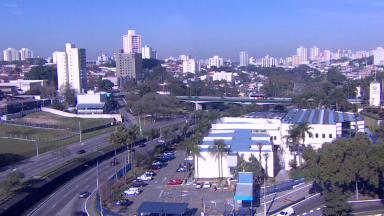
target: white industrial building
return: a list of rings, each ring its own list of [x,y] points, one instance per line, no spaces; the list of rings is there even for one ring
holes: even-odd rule
[[[313,136],[305,135],[304,147],[312,146],[315,149],[321,148],[322,144],[326,142],[330,142],[339,137],[349,136],[357,131],[364,132],[365,125],[362,116],[358,115],[356,120],[354,113],[341,112],[325,109],[293,109],[285,113],[255,112],[239,118],[231,117],[225,117],[215,121],[212,124],[212,129],[199,145],[201,157],[195,158],[195,179],[218,179],[220,162],[209,154],[209,146],[213,145],[215,140],[223,140],[227,146],[225,155],[222,159],[223,173],[220,175],[225,178],[232,178],[231,170],[237,165],[237,157],[243,153],[247,161],[252,153],[258,160],[259,156],[258,143],[263,143],[261,152],[262,158],[261,163],[263,168],[265,168],[265,159],[267,155],[267,170],[269,176],[274,177],[278,173],[280,169],[290,169],[289,165],[289,161],[294,159],[294,147],[291,143],[287,143],[286,137],[291,126],[304,121],[309,123]],[[300,145],[304,142],[300,140]]]
[[[103,114],[107,113],[107,93],[103,92],[99,92],[95,93],[92,91],[90,91],[86,94],[78,94],[77,97],[77,103],[76,107],[78,115],[79,114]]]

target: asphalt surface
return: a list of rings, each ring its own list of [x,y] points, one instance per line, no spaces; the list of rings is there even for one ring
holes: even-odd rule
[[[97,168],[93,166],[93,168],[83,174],[70,182],[59,190],[56,194],[54,194],[44,203],[43,203],[32,213],[29,215],[66,215],[64,216],[71,215],[73,212],[80,211],[86,212],[85,203],[88,198],[79,198],[79,193],[83,191],[88,191],[93,193],[96,191],[97,187],[96,181],[97,177]],[[115,168],[109,164],[114,159],[111,159],[99,164],[99,184],[100,186],[106,182],[115,174]],[[139,149],[143,151],[151,149],[156,144],[156,140],[148,143],[149,144],[145,147]],[[117,169],[118,170],[123,168],[123,163],[121,154],[116,157],[118,162]]]

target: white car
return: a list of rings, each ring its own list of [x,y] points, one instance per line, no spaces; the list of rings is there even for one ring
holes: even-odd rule
[[[200,182],[196,184],[196,189],[201,189],[202,187],[202,182],[201,184]]]
[[[209,189],[211,186],[209,182],[205,182],[203,186],[204,189]]]
[[[148,176],[144,174],[139,177],[137,177],[138,180],[147,181],[149,181],[153,179],[153,177],[152,176]]]
[[[278,214],[281,215],[285,215],[290,216],[295,214],[295,212],[293,208],[292,207],[288,207],[290,208],[287,208],[283,210]]]
[[[140,190],[137,188],[129,188],[129,189],[124,191],[124,194],[127,195],[136,195],[140,194]]]
[[[185,161],[193,161],[193,156],[190,156],[186,158],[185,157]]]

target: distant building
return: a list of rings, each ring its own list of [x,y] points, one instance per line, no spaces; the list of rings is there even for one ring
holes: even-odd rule
[[[33,58],[33,51],[29,50],[31,49],[25,48],[23,48],[19,50],[20,56],[20,60],[24,60],[23,61],[27,59],[28,58]]]
[[[296,55],[293,55],[292,58],[292,66],[300,65],[300,56]]]
[[[277,61],[276,58],[271,57],[271,56],[268,55],[266,56],[265,57],[261,59],[261,66],[264,67],[270,67],[275,66],[277,65]]]
[[[374,48],[369,51],[369,55],[371,56],[375,56],[373,57],[374,59],[374,63],[372,64],[377,65],[384,65],[384,49],[381,47],[378,47]]]
[[[297,55],[300,56],[300,61],[307,61],[307,48],[302,46],[301,45],[298,49],[297,47]]]
[[[183,54],[179,55],[179,58],[177,59],[184,61],[186,61],[193,58],[192,57],[190,54]]]
[[[123,35],[123,43],[124,53],[141,53],[141,35],[139,35],[135,34],[135,30],[128,30],[128,34],[127,35]]]
[[[239,53],[240,61],[240,66],[248,66],[249,64],[248,51],[242,51]]]
[[[322,51],[323,60],[327,62],[331,60],[331,51],[330,50],[326,50],[326,49]]]
[[[220,71],[222,72],[218,72],[214,73],[213,77],[213,81],[217,80],[221,81],[219,80],[224,80],[229,83],[232,83],[233,79],[233,73],[231,72]]]
[[[3,50],[3,55],[4,61],[9,61],[9,62],[13,61],[20,60],[20,53],[14,48],[8,48],[5,50]]]
[[[310,55],[309,59],[313,61],[314,61],[319,54],[319,48],[315,46],[312,46],[310,49]]]
[[[77,97],[77,103],[76,107],[78,115],[79,114],[103,114],[107,113],[108,108],[107,107],[107,94],[105,93],[95,93],[92,91],[90,91],[86,94],[78,94]]]
[[[87,80],[86,57],[86,53],[85,49],[81,48],[75,48],[75,45],[71,43],[66,43],[66,52],[55,52],[53,55],[54,62],[55,60],[57,64],[57,69],[58,85],[59,89],[68,85],[71,88],[75,89],[77,93],[82,93],[86,92],[87,88]]]
[[[186,72],[195,73],[197,68],[197,67],[195,59],[189,59],[184,61],[183,62],[183,73],[188,73]]]
[[[145,59],[157,59],[157,54],[156,50],[152,49],[152,48],[147,46],[146,44],[145,47],[142,47],[142,58]]]
[[[121,88],[125,81],[138,80],[142,80],[142,55],[139,53],[123,53],[123,50],[119,49],[115,51],[116,61],[116,76],[118,77],[119,83],[119,88],[120,86]]]
[[[211,68],[212,66],[216,66],[218,68],[222,66],[223,64],[223,58],[219,58],[219,56],[214,56],[213,58],[209,58],[209,62],[208,67]]]

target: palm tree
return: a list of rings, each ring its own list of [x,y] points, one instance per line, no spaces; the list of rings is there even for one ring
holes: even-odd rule
[[[304,146],[305,140],[305,136],[307,133],[309,137],[313,137],[313,133],[309,131],[314,129],[310,126],[308,122],[305,121],[298,123],[296,127],[300,134],[300,137],[302,141],[303,146]],[[301,154],[299,152],[299,165],[300,167],[302,162],[301,158]]]
[[[116,154],[117,154],[116,150],[116,146],[119,145],[124,142],[123,137],[120,132],[114,132],[116,133],[111,133],[108,137],[107,142],[113,144],[115,153],[114,156],[114,160],[116,164]],[[116,181],[117,179],[117,167],[115,163],[115,169]]]
[[[193,137],[191,137],[186,139],[182,142],[181,143],[179,147],[180,150],[184,150],[186,153],[186,157],[188,158],[191,152],[196,158],[196,159],[201,156],[199,150],[198,145],[195,144],[195,141]],[[187,163],[187,171],[189,171],[189,163]],[[198,172],[198,171],[199,170],[195,171]],[[197,170],[197,165],[196,168]],[[198,176],[198,173],[197,174]]]
[[[166,144],[168,140],[169,141],[170,141],[176,138],[177,135],[176,134],[173,128],[172,127],[168,127],[165,131],[164,129],[162,136],[164,137],[165,141]]]
[[[286,139],[286,145],[289,146],[289,141],[291,141],[295,152],[294,157],[295,162],[296,160],[297,155],[296,148],[297,147],[300,135],[300,133],[296,126],[297,125],[291,125],[289,126],[288,135],[282,137]]]
[[[263,145],[263,143],[262,142],[258,142],[257,144],[259,151],[259,162],[260,172],[262,170],[261,159],[261,152]]]
[[[128,140],[130,140],[131,144],[131,155],[133,150],[133,154],[134,152],[133,148],[133,143],[134,143],[136,139],[139,134],[140,128],[136,125],[134,124],[130,126],[128,130]],[[136,178],[136,171],[135,162],[135,158],[133,158],[133,170],[135,178]],[[132,159],[132,154],[131,157]],[[133,155],[135,155],[134,153]]]
[[[227,151],[226,146],[226,145],[224,142],[224,140],[214,140],[214,144],[211,146],[209,146],[208,152],[211,157],[216,157],[214,158],[218,160],[219,178],[221,181],[223,173],[222,164],[222,158],[225,157],[225,152]],[[221,173],[222,175],[219,174]]]

